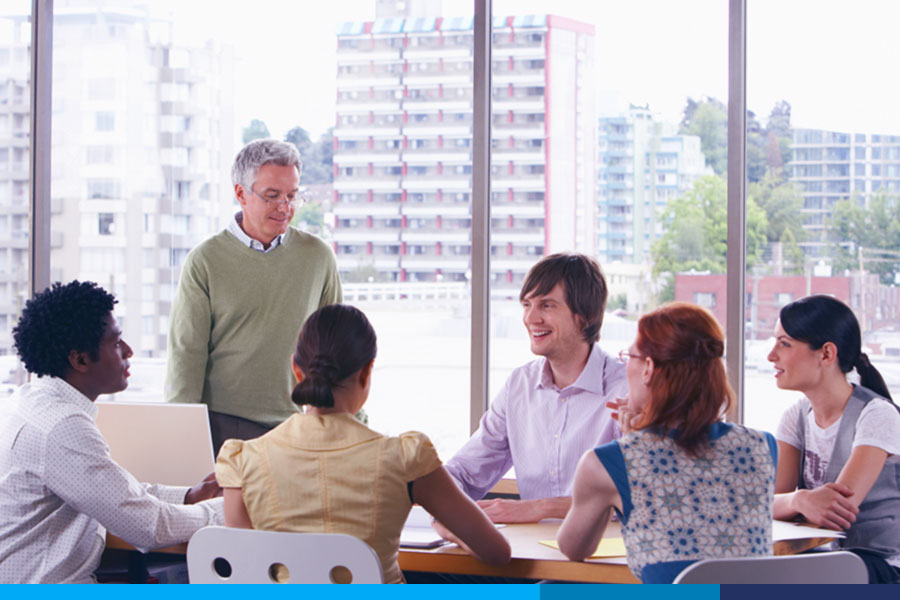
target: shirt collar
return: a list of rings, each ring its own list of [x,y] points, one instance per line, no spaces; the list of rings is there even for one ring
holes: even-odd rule
[[[60,402],[72,405],[83,411],[92,417],[95,417],[98,410],[96,404],[66,381],[60,378],[49,376],[44,376],[40,377],[35,377],[30,383],[33,389],[49,395],[55,396]]]
[[[293,415],[283,424],[276,429],[285,434],[291,445],[306,450],[331,450],[345,448],[378,438],[383,436],[364,425],[353,416],[347,413],[336,413],[320,416],[309,414],[299,413]]]
[[[282,242],[284,234],[280,234],[273,239],[268,249],[264,248],[263,244],[247,235],[242,228],[241,224],[243,217],[242,211],[237,211],[232,220],[229,222],[228,231],[232,234],[244,245],[254,250],[264,253],[270,252],[280,245]]]
[[[609,358],[602,352],[597,344],[593,344],[586,365],[577,379],[569,387],[578,389],[600,395],[605,395],[606,386],[605,373]],[[549,360],[544,357],[539,380],[535,385],[535,389],[559,389],[553,381]]]

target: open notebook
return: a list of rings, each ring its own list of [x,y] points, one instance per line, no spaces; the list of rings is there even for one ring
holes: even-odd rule
[[[214,470],[214,459],[206,404],[140,403],[118,401],[114,402],[97,402],[98,411],[96,422],[109,447],[112,458],[141,482],[192,486]]]

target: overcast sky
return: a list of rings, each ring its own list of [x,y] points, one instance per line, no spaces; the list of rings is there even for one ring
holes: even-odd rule
[[[793,105],[793,125],[854,132],[900,133],[900,80],[897,75],[900,47],[896,42],[900,25],[900,2],[889,0],[748,0],[748,106],[764,121],[775,102],[783,98]],[[179,37],[200,43],[211,37],[233,44],[240,59],[236,87],[236,122],[243,127],[252,118],[264,119],[273,135],[280,136],[293,125],[301,125],[317,136],[334,123],[336,24],[345,21],[374,19],[374,0],[289,1],[261,0],[236,5],[215,0],[152,0],[154,9],[174,8]],[[666,120],[678,122],[686,98],[710,95],[727,101],[727,0],[493,0],[494,15],[552,13],[593,23],[596,31],[599,107],[604,112],[624,109],[628,103],[648,104]],[[442,0],[445,16],[472,14],[472,0]]]

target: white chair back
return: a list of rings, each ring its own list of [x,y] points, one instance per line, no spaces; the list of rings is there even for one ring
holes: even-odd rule
[[[726,559],[710,559],[697,562],[684,569],[672,583],[694,584],[868,584],[868,575],[866,567],[862,559],[851,552],[838,551],[836,552],[818,552],[797,555]]]
[[[313,583],[317,584],[340,583],[384,583],[380,561],[373,549],[360,539],[343,534],[294,533],[219,527],[202,528],[192,536],[187,548],[187,563],[190,583],[216,584],[221,583]]]

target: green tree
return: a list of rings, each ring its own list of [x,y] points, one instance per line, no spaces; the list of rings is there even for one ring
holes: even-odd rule
[[[301,156],[303,167],[302,182],[307,185],[314,184],[329,183],[333,181],[333,129],[327,130],[317,142],[313,142],[309,134],[304,128],[297,126],[285,133],[285,141],[294,144]]]
[[[754,201],[766,214],[768,225],[766,232],[768,242],[776,242],[781,241],[785,231],[790,229],[795,243],[806,239],[806,233],[802,225],[801,210],[803,201],[799,191],[792,182],[784,181],[778,173],[769,171],[761,181],[750,184],[748,194]]]
[[[674,274],[691,270],[724,273],[726,269],[727,229],[727,198],[725,181],[719,176],[707,176],[698,180],[690,191],[668,204],[662,218],[665,225],[665,232],[653,245],[651,249],[654,276],[664,276],[667,282],[660,295],[661,302],[674,299]],[[752,198],[748,197],[746,211],[747,267],[760,261],[766,241],[767,218],[764,211],[758,207]]]
[[[784,272],[788,274],[803,274],[805,266],[805,254],[798,244],[793,231],[791,228],[784,228],[783,232],[779,240],[782,250],[782,256],[784,263]]]
[[[310,201],[302,205],[296,212],[291,224],[310,232],[318,234],[322,232],[324,225],[324,219],[322,207],[318,204]]]
[[[832,216],[828,225],[828,235],[833,242],[832,246],[835,268],[840,269],[859,270],[860,248],[862,248],[863,267],[866,271],[878,274],[881,282],[888,285],[894,284],[900,271],[900,258],[895,253],[900,246],[900,198],[878,195],[870,199],[868,206],[863,206],[857,198],[838,201],[833,207]],[[879,250],[887,252],[879,254]]]
[[[791,106],[786,100],[779,100],[774,106],[766,122],[766,129],[768,138],[767,145],[767,160],[770,171],[776,171],[788,163],[791,157],[790,147],[792,142]],[[787,174],[782,169],[781,177],[786,178]]]
[[[680,133],[699,136],[701,143],[701,148],[707,163],[717,175],[725,175],[727,170],[727,137],[728,117],[726,104],[714,98],[708,97],[701,102],[688,98],[681,123]],[[750,182],[763,180],[768,168],[767,153],[768,132],[762,126],[752,111],[747,111],[747,175]]]
[[[262,120],[256,119],[252,119],[249,125],[243,129],[242,136],[243,143],[246,144],[253,140],[271,137],[267,126]]]
[[[699,102],[689,98],[682,121],[680,133],[699,136],[701,143],[701,149],[706,159],[706,164],[710,166],[717,175],[725,175],[727,168],[727,110],[724,104],[712,97]]]

